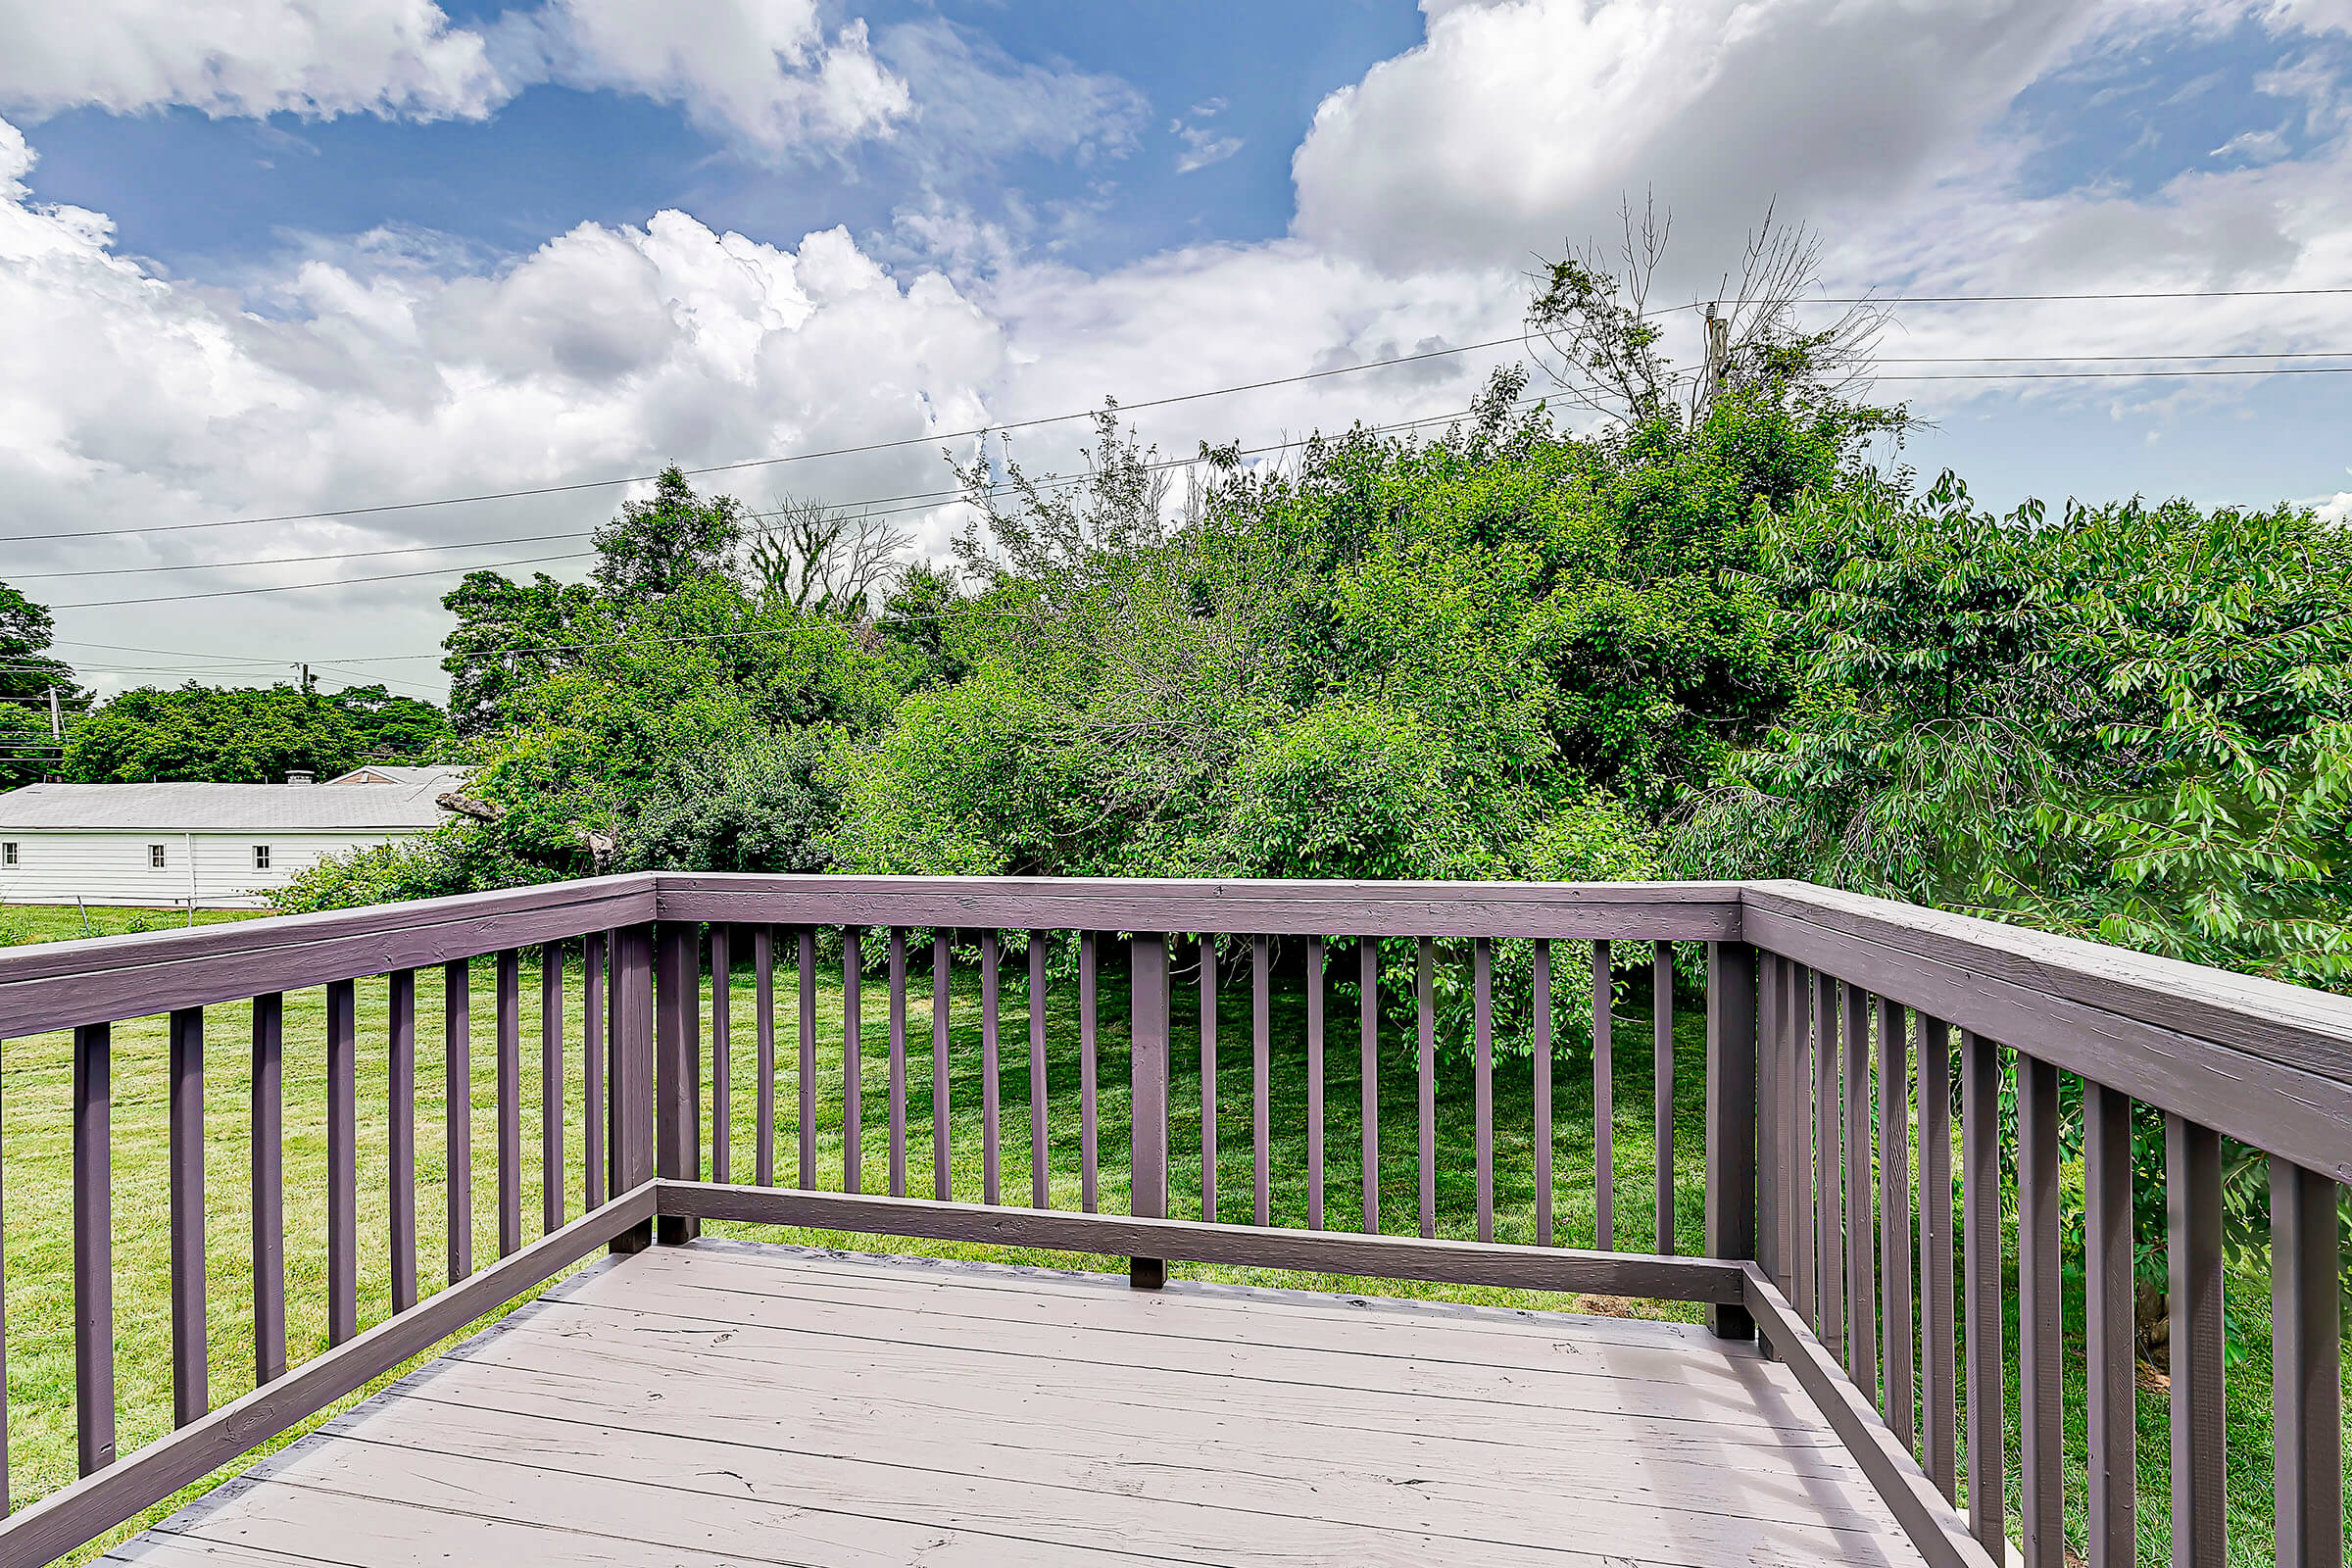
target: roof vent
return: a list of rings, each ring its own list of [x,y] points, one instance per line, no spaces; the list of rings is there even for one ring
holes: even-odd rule
[[[285,777],[285,783],[290,786],[309,786],[315,783],[315,771],[307,769],[289,770]]]

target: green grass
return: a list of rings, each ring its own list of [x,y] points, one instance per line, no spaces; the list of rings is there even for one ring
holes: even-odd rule
[[[56,1036],[8,1042],[0,1075],[0,1149],[5,1149],[9,1427],[12,1491],[20,1503],[72,1480],[74,1463],[68,1039]],[[164,1020],[117,1026],[114,1109],[119,1445],[124,1454],[167,1432],[170,1420]],[[252,1386],[246,1008],[208,1008],[209,1351],[216,1404]],[[323,1005],[316,990],[286,997],[284,1081],[289,1349],[296,1362],[324,1349]],[[385,984],[360,983],[362,1322],[389,1311],[385,1153]],[[1616,1245],[1647,1250],[1655,1233],[1649,1018],[1630,1008],[1616,1022]],[[1302,1000],[1294,983],[1274,992],[1270,1098],[1273,1222],[1305,1223],[1306,1066]],[[2230,1378],[2231,1562],[2271,1558],[2268,1339]],[[1328,1022],[1324,1222],[1337,1230],[1359,1225],[1358,1033],[1353,997],[1334,988]],[[418,976],[417,1202],[425,1289],[441,1279],[444,1094],[439,976]],[[1226,986],[1220,1010],[1218,1216],[1247,1222],[1251,1202],[1250,1021],[1246,986]],[[1581,1052],[1557,1065],[1553,1152],[1555,1241],[1591,1246],[1594,1227],[1590,1061]],[[1080,1068],[1074,982],[1057,975],[1047,1001],[1050,1187],[1056,1207],[1080,1204]],[[1415,1088],[1409,1038],[1384,1025],[1379,1100],[1383,1229],[1408,1235],[1417,1228]],[[982,1189],[981,1034],[975,966],[958,962],[953,1007],[951,1177],[956,1197],[976,1200]],[[1000,1186],[1004,1202],[1027,1203],[1030,1191],[1026,985],[1018,954],[1008,955],[1002,1007]],[[475,1171],[472,1221],[476,1263],[496,1257],[495,1050],[488,961],[472,982],[470,1132]],[[1508,1060],[1494,1074],[1496,1239],[1533,1242],[1532,1106],[1527,1064]],[[1675,1220],[1684,1250],[1698,1250],[1703,1210],[1703,1023],[1692,1006],[1677,1015]],[[1106,960],[1100,1047],[1101,1207],[1125,1210],[1129,1126],[1124,967]],[[1171,1213],[1200,1214],[1200,1056],[1195,986],[1177,987],[1169,1127]],[[1182,1265],[1183,1277],[1694,1319],[1695,1307],[1538,1297],[1527,1293]],[[1446,1062],[1438,1090],[1440,1234],[1475,1235],[1472,1083],[1465,1063]],[[842,1184],[842,995],[834,963],[817,986],[817,1182]],[[887,990],[870,977],[864,988],[861,1079],[864,1190],[888,1187]],[[906,1182],[916,1196],[932,1191],[928,966],[919,960],[909,984]],[[755,1169],[754,996],[749,972],[732,977],[732,1179],[749,1182]],[[1125,1261],[917,1241],[714,1225],[711,1232],[854,1248],[1122,1270]],[[2169,1440],[2162,1395],[2139,1398],[2142,1558],[2165,1558]],[[523,967],[523,1238],[538,1235],[540,1206],[536,961]],[[797,1179],[794,984],[788,964],[778,972],[778,1178]],[[577,973],[567,987],[566,1211],[580,1209]],[[2082,1345],[2073,1338],[2068,1375],[2070,1538],[2082,1547]],[[2231,1277],[2232,1300],[2267,1313],[2267,1283]],[[2016,1446],[2015,1301],[2008,1330],[2012,1455]],[[163,1516],[168,1502],[110,1540]]]
[[[138,906],[25,905],[0,905],[0,947],[183,928],[191,923],[188,910]],[[201,909],[194,912],[192,924],[201,925],[255,918],[265,911]]]

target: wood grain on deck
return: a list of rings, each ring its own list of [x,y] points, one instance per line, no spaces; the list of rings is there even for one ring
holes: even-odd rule
[[[1137,1294],[1119,1278],[706,1242],[601,1263],[106,1557],[152,1568],[433,1563],[644,1564],[1592,1563],[1687,1565],[1911,1564],[1920,1560],[1786,1369],[1697,1327],[1187,1284]]]

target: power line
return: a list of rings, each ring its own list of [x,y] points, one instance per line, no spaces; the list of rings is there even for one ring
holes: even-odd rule
[[[1939,356],[1872,356],[1873,364],[1983,364],[2120,362],[2150,363],[2301,359],[2352,359],[2352,350],[2344,351],[2241,351],[2196,354],[2081,354]]]
[[[108,601],[71,603],[49,606],[52,611],[125,607],[417,579],[507,568],[511,566],[591,559],[596,552],[576,552],[417,571],[165,595]],[[1368,428],[1375,433],[1387,433],[1459,419],[1477,411],[1465,410]],[[1089,475],[1054,476],[1034,482],[1037,488],[1048,491],[1087,483]],[[1237,450],[1244,457],[1298,447],[1314,437]],[[1169,459],[1147,466],[1153,472],[1198,465],[1201,458]],[[1540,403],[1542,399],[1521,399],[1511,407],[1522,410]],[[963,495],[961,491],[934,492],[943,499]],[[863,514],[888,515],[891,509]],[[777,514],[754,514],[758,516],[771,516]]]
[[[639,474],[496,492],[203,522],[13,536],[19,542],[171,532],[332,518],[560,494],[650,482],[660,474]],[[679,470],[684,476],[695,477],[826,458],[856,455],[1031,428],[1094,417],[1102,410],[1091,410],[834,448],[785,454]],[[1461,355],[1525,342],[1520,335],[1179,394],[1118,406],[1123,414]]]
[[[590,551],[528,558],[410,572],[382,574],[288,584],[270,585],[105,601],[61,604],[48,607],[52,611],[127,607],[323,588],[340,587],[469,573],[476,570],[498,570],[512,566],[589,559],[596,552]]]
[[[492,492],[189,523],[43,533],[12,536],[19,543],[176,532],[345,517],[578,492],[653,481],[659,474],[637,474]],[[2300,288],[1984,295],[1816,297],[1795,304],[1967,304],[2252,297],[2330,296],[2352,294],[2352,286]],[[1089,410],[920,435],[681,469],[684,476],[695,477],[1042,427],[1095,416],[1102,410]],[[1523,334],[1173,395],[1118,406],[1123,414],[1446,358],[1527,342]],[[2134,359],[2236,358],[2236,356],[2116,356]],[[2012,363],[1998,357],[1985,357],[1982,363]],[[365,553],[318,559],[355,559]],[[1706,308],[1698,303],[1673,310]]]
[[[1867,380],[1908,382],[1966,380],[1997,380],[2008,381],[2040,379],[2237,377],[2267,375],[2319,375],[2352,373],[2352,366],[2319,367],[2281,367],[2215,368],[2189,369],[1964,372],[1902,375],[1865,376]]]
[[[2030,303],[2048,302],[2142,301],[2216,298],[2336,296],[2352,294],[2352,285],[2318,287],[2151,291],[2140,292],[2105,291],[2079,293],[1909,296],[1899,294],[1852,297],[1815,297],[1793,302],[1801,304],[1877,305]]]

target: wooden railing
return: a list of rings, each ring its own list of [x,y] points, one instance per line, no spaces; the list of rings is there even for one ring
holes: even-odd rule
[[[2058,1078],[2083,1081],[2091,1563],[2132,1559],[2132,1103],[2165,1114],[2171,1213],[2175,1561],[2222,1562],[2222,1139],[2271,1157],[2279,1561],[2341,1565],[2337,1183],[2352,1181],[2352,1004],[2318,994],[1796,884],[1374,884],[747,877],[662,873],[0,954],[0,1040],[71,1030],[75,1423],[82,1476],[0,1524],[0,1565],[47,1561],[223,1466],[595,1251],[688,1241],[705,1221],[734,1220],[1124,1255],[1140,1287],[1181,1260],[1700,1302],[1719,1335],[1764,1332],[1932,1562],[1987,1563],[2007,1549],[2002,1486],[1962,1480],[2003,1477],[2001,1090],[2013,1056],[2023,1383],[2022,1533],[2028,1563],[2063,1568]],[[172,1431],[130,1455],[116,1455],[113,1026],[167,1014]],[[205,1008],[250,1003],[253,1390],[217,1407],[208,1379]],[[282,1142],[285,994],[323,991],[325,1350],[289,1367]],[[1632,944],[1650,957],[1654,1233],[1647,1251],[1621,1250],[1611,972]],[[1570,1008],[1591,1008],[1594,1246],[1560,1247],[1552,1209],[1556,1043]],[[416,1216],[416,972],[439,967],[443,1002],[443,1288],[425,1294]],[[1277,1225],[1270,1067],[1276,968],[1288,965],[1305,1007],[1304,1229]],[[383,976],[385,1233],[378,1249],[359,1235],[358,982]],[[1465,991],[1475,1181],[1452,1204],[1440,1178],[1441,978]],[[492,987],[495,1263],[476,1268],[470,1021],[481,959]],[[1076,1206],[1055,1208],[1047,1000],[1074,985],[1080,1056]],[[1705,1150],[1675,1148],[1677,944],[1682,995],[1705,995]],[[1381,1063],[1410,1054],[1417,1164],[1410,1206],[1383,1203]],[[1326,1147],[1330,995],[1354,986],[1355,1149]],[[1530,958],[1529,1057],[1497,1054],[1495,956],[1499,943]],[[1217,1094],[1249,1062],[1249,1191],[1220,1191]],[[1007,1194],[1002,1086],[1012,1057],[1027,1069],[1027,1192]],[[981,1067],[976,1083],[951,1081],[951,998],[977,967]],[[1496,1243],[1498,1174],[1533,1184],[1532,1245]],[[1695,1153],[1705,1195],[1703,1245],[1675,1234],[1676,1179]],[[751,1078],[738,1084],[732,977],[748,958],[753,984]],[[1200,1114],[1170,1117],[1171,1057],[1199,1051]],[[1171,1194],[1171,1138],[1198,1125],[1200,1192]],[[878,974],[883,1104],[865,1102],[868,988]],[[1531,1126],[1496,1137],[1496,1078],[1521,1073]],[[839,963],[842,1039],[819,1044],[818,970]],[[362,1253],[389,1270],[388,1316],[361,1323]],[[978,1097],[978,1180],[958,1182],[953,1132]],[[535,960],[540,1052],[525,1084],[523,974]],[[1007,968],[1024,989],[1025,1043],[1002,1028]],[[1196,1039],[1175,1038],[1177,985],[1197,989]],[[1962,1196],[1954,1228],[1952,1142],[1955,1029]],[[1221,1040],[1217,1021],[1247,993],[1250,1040]],[[839,1125],[840,1169],[819,1168],[820,1129]],[[524,1188],[535,1163],[539,1238],[525,1240]],[[541,1107],[536,1160],[524,1144],[526,1088]],[[752,1096],[751,1148],[736,1148],[737,1094]],[[928,1161],[908,1081],[929,1088]],[[1555,975],[1590,967],[1592,985],[1564,1000]],[[838,1059],[839,1100],[817,1098]],[[1523,1146],[1532,1170],[1496,1170]]]

